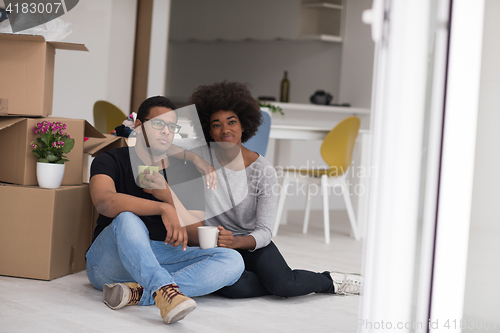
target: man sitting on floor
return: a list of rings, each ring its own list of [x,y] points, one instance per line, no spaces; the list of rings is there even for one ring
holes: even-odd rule
[[[118,309],[128,305],[147,305],[156,304],[165,323],[179,321],[196,308],[196,302],[189,297],[205,295],[237,282],[245,266],[240,254],[234,250],[223,248],[214,248],[203,250],[197,247],[187,247],[187,235],[185,226],[204,220],[203,180],[198,172],[198,179],[180,179],[176,175],[190,171],[197,172],[194,165],[175,158],[168,158],[166,154],[178,129],[175,107],[171,101],[160,95],[146,99],[139,108],[136,122],[137,142],[135,147],[123,147],[98,155],[92,164],[90,186],[92,200],[99,214],[93,242],[86,255],[87,277],[96,288],[104,291],[103,300],[111,309]],[[143,173],[137,178],[139,164],[153,167]]]

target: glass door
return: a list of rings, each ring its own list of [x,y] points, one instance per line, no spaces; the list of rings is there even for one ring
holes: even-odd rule
[[[373,143],[372,150],[372,165],[376,172],[371,180],[367,239],[365,250],[365,292],[358,328],[360,332],[399,331],[424,332],[437,330],[432,324],[437,320],[460,317],[463,304],[468,223],[470,205],[477,105],[477,87],[479,75],[480,45],[482,30],[482,1],[475,2],[472,10],[470,2],[462,0],[419,0],[391,1],[374,0],[372,11],[364,14],[364,20],[372,24],[372,34],[377,46],[375,65],[372,120]]]

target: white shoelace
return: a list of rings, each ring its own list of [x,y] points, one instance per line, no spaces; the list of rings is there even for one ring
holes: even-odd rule
[[[335,293],[339,295],[358,294],[360,294],[361,288],[362,283],[360,281],[349,279],[347,278],[347,274],[344,274],[344,279],[340,282],[336,281],[336,287]]]

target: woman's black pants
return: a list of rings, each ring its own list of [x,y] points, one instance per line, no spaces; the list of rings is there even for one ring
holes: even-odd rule
[[[230,298],[241,298],[256,297],[266,295],[275,295],[283,297],[288,297],[305,295],[311,293],[334,293],[333,283],[328,271],[321,273],[317,273],[304,270],[292,270],[288,265],[279,251],[272,241],[270,244],[265,247],[251,252],[247,250],[238,250],[244,259],[245,265],[245,270],[239,280],[231,286],[225,287],[216,292],[220,295]]]

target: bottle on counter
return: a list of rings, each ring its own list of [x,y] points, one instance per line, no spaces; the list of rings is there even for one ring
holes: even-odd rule
[[[290,83],[288,79],[288,74],[286,70],[284,73],[284,77],[281,82],[280,97],[280,102],[289,102],[289,93]]]

